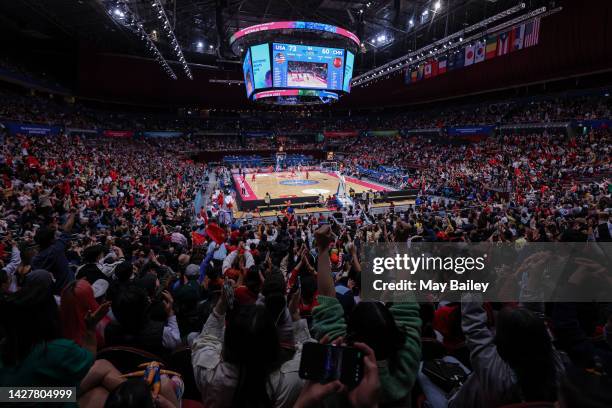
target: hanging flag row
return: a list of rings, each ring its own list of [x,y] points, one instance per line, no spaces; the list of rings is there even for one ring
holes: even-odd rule
[[[408,84],[440,75],[444,73],[465,67],[498,57],[503,56],[515,51],[537,45],[539,41],[540,26],[541,18],[536,18],[528,22],[515,27],[507,31],[494,35],[490,35],[475,42],[452,53],[424,62],[417,66],[408,67],[405,72],[405,82]]]

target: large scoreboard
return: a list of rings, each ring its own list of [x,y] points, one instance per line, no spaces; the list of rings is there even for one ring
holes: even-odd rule
[[[354,53],[346,49],[311,45],[279,43],[264,43],[251,46],[244,52],[243,67],[247,96],[251,99],[258,100],[256,94],[269,95],[271,91],[296,90],[328,91],[321,94],[329,96],[329,92],[350,92],[350,81],[352,77],[354,61]]]

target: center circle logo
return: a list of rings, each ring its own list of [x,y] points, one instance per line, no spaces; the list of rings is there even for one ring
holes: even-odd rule
[[[315,180],[310,180],[298,179],[296,180],[285,180],[279,181],[279,184],[283,185],[292,186],[302,186],[318,184],[319,182]]]

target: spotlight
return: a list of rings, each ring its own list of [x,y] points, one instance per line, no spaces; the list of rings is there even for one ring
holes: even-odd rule
[[[441,3],[442,2],[438,1],[434,4],[434,10],[436,10],[436,11],[440,9],[441,7]]]
[[[411,18],[409,21],[409,26],[412,26],[410,27],[414,26],[414,20]]]
[[[386,39],[386,35],[384,34],[382,34],[377,37],[377,40],[380,44],[380,42],[384,42]]]
[[[121,18],[123,18],[125,15],[125,13],[118,8],[116,8],[113,10],[113,14],[118,17]]]

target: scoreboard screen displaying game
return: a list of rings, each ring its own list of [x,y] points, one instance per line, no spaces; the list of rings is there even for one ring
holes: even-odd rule
[[[349,93],[355,59],[355,53],[346,49],[340,48],[282,43],[262,43],[249,46],[245,50],[242,65],[247,96],[250,100],[259,101],[276,101],[276,104],[300,103],[308,101],[325,103],[336,101],[343,94]]]
[[[273,88],[292,88],[338,90],[343,90],[344,78],[344,59],[346,51],[344,49],[303,45],[272,43]]]

